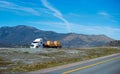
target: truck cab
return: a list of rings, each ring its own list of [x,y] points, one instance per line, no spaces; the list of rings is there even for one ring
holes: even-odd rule
[[[43,46],[43,39],[42,38],[38,38],[36,39],[31,43],[30,48],[42,48]]]

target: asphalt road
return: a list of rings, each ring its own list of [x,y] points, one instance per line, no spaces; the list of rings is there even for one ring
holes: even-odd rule
[[[75,66],[64,68],[58,70],[48,71],[50,72],[44,72],[44,74],[120,74],[120,54],[116,55],[115,55],[107,57],[97,59],[89,61],[84,63],[80,63],[80,64]],[[37,71],[39,72],[33,72],[29,74],[43,74],[42,71]],[[45,70],[47,71],[47,69]]]
[[[66,73],[71,74],[120,74],[120,56],[119,59],[115,59],[107,60],[93,64],[87,65],[89,66],[84,66],[80,68],[72,69],[74,70],[69,70],[65,72],[62,73],[64,74],[68,74]]]

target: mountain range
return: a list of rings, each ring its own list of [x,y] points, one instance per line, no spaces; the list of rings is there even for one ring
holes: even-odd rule
[[[34,27],[22,25],[17,25],[19,26],[10,27],[6,26],[2,27],[0,27],[0,47],[22,47],[26,46],[29,47],[29,46],[34,39],[39,38],[43,38],[44,41],[50,40],[52,41],[57,40],[61,42],[62,46],[62,47],[67,48],[72,48],[87,47],[91,47],[102,46],[109,42],[115,40],[111,38],[106,36],[107,35],[88,35],[84,34],[68,33],[58,33],[51,31],[46,31],[40,30]]]

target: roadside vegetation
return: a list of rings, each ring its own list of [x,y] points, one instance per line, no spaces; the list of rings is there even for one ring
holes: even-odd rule
[[[29,49],[25,48],[27,49],[13,48],[15,49],[12,48],[8,49],[0,49],[0,73],[5,72],[26,72],[38,70],[45,68],[47,68],[60,65],[76,62],[80,61],[87,60],[100,57],[116,53],[120,53],[120,49],[112,48],[99,48],[83,49],[54,49]]]

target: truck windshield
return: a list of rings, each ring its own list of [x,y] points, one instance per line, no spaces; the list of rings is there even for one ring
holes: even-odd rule
[[[37,42],[32,42],[35,43],[39,43]]]
[[[34,45],[31,45],[31,47],[34,47]]]

